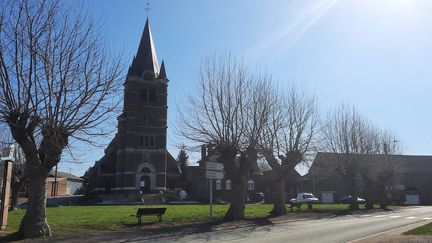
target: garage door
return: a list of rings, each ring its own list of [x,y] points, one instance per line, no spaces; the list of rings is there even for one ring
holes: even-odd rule
[[[322,192],[322,203],[334,203],[333,194],[333,192]]]
[[[411,204],[411,205],[415,204],[419,204],[419,195],[406,195],[406,200],[405,204]]]

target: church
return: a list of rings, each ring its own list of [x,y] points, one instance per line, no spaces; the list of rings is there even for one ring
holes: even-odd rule
[[[124,105],[122,113],[118,118],[117,133],[105,150],[104,156],[99,160],[87,172],[89,179],[89,188],[91,193],[110,195],[114,195],[130,201],[138,200],[140,194],[155,192],[169,188],[173,189],[176,182],[180,177],[180,172],[176,161],[167,150],[166,146],[167,140],[167,111],[168,79],[163,60],[159,67],[153,39],[148,18],[147,18],[137,52],[129,67],[124,85]]]

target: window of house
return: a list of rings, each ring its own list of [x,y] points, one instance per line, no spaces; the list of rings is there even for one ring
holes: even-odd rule
[[[150,90],[149,95],[149,101],[153,103],[154,102],[156,102],[156,91],[154,90]]]
[[[231,190],[231,181],[230,180],[226,180],[226,181],[225,185],[226,183],[225,188],[227,190]]]
[[[216,190],[221,190],[222,184],[221,180],[217,179],[219,180],[216,180]]]
[[[252,180],[248,180],[247,187],[249,191],[255,190],[254,189],[254,181]]]
[[[140,101],[147,101],[147,90],[145,89],[141,89],[139,92],[139,97]]]

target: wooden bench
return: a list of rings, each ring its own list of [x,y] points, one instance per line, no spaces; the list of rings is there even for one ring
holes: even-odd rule
[[[159,221],[162,221],[162,215],[166,212],[166,208],[138,208],[136,214],[130,216],[133,216],[137,218],[139,224],[142,222],[141,219],[142,216],[149,215],[155,215],[157,216]]]

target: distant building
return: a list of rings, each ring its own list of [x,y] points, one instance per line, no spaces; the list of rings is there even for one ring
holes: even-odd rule
[[[85,180],[81,178],[66,172],[57,171],[57,179],[55,176],[55,172],[51,171],[47,179],[47,186],[46,195],[47,197],[58,196],[67,196],[79,194],[80,190],[83,186]]]
[[[57,179],[55,176],[55,172],[51,171],[48,176],[46,180],[46,197],[50,198],[51,197],[59,197],[77,195],[82,194],[81,188],[83,188],[85,181],[84,179],[76,176],[69,173],[58,171],[57,174]],[[28,197],[28,185],[24,185],[18,193],[19,199],[19,203],[26,202]]]
[[[211,147],[203,145],[201,148],[201,160],[198,162],[199,166],[190,166],[186,167],[188,197],[193,200],[204,201],[209,201],[209,180],[205,178],[205,161],[211,161],[215,155],[215,150]],[[274,173],[272,170],[264,171],[260,171],[258,167],[254,167],[249,174],[246,185],[246,199],[254,200],[256,193],[264,193],[264,198],[265,202],[269,203],[273,202],[276,194],[274,187]],[[213,199],[228,202],[230,201],[233,179],[226,176],[222,179],[218,180],[212,180],[213,194]],[[285,195],[287,201],[297,195],[299,182],[298,180],[301,176],[294,170],[286,176]]]
[[[397,155],[371,154],[369,155],[351,155],[356,163],[374,162],[378,163],[385,160],[395,163],[397,167],[397,179],[395,183],[386,187],[385,191],[387,198],[393,201],[408,204],[413,204],[432,205],[432,156]],[[303,177],[298,179],[298,190],[309,192],[313,192],[323,203],[333,203],[337,202],[339,198],[351,194],[347,184],[337,172],[337,163],[343,163],[344,158],[341,154],[327,153],[318,153],[308,173]],[[375,188],[365,188],[365,190],[372,190]],[[364,197],[362,193],[358,196]]]
[[[164,62],[159,66],[148,18],[147,19],[136,56],[134,56],[132,63],[128,70],[127,76],[124,85],[124,105],[122,114],[118,118],[118,130],[114,138],[105,150],[105,155],[90,168],[86,175],[89,179],[90,192],[100,194],[114,194],[123,200],[132,201],[139,200],[140,194],[164,190],[170,187],[175,187],[175,181],[180,178],[180,172],[176,161],[169,153],[166,148],[167,126],[167,109],[168,81]]]

